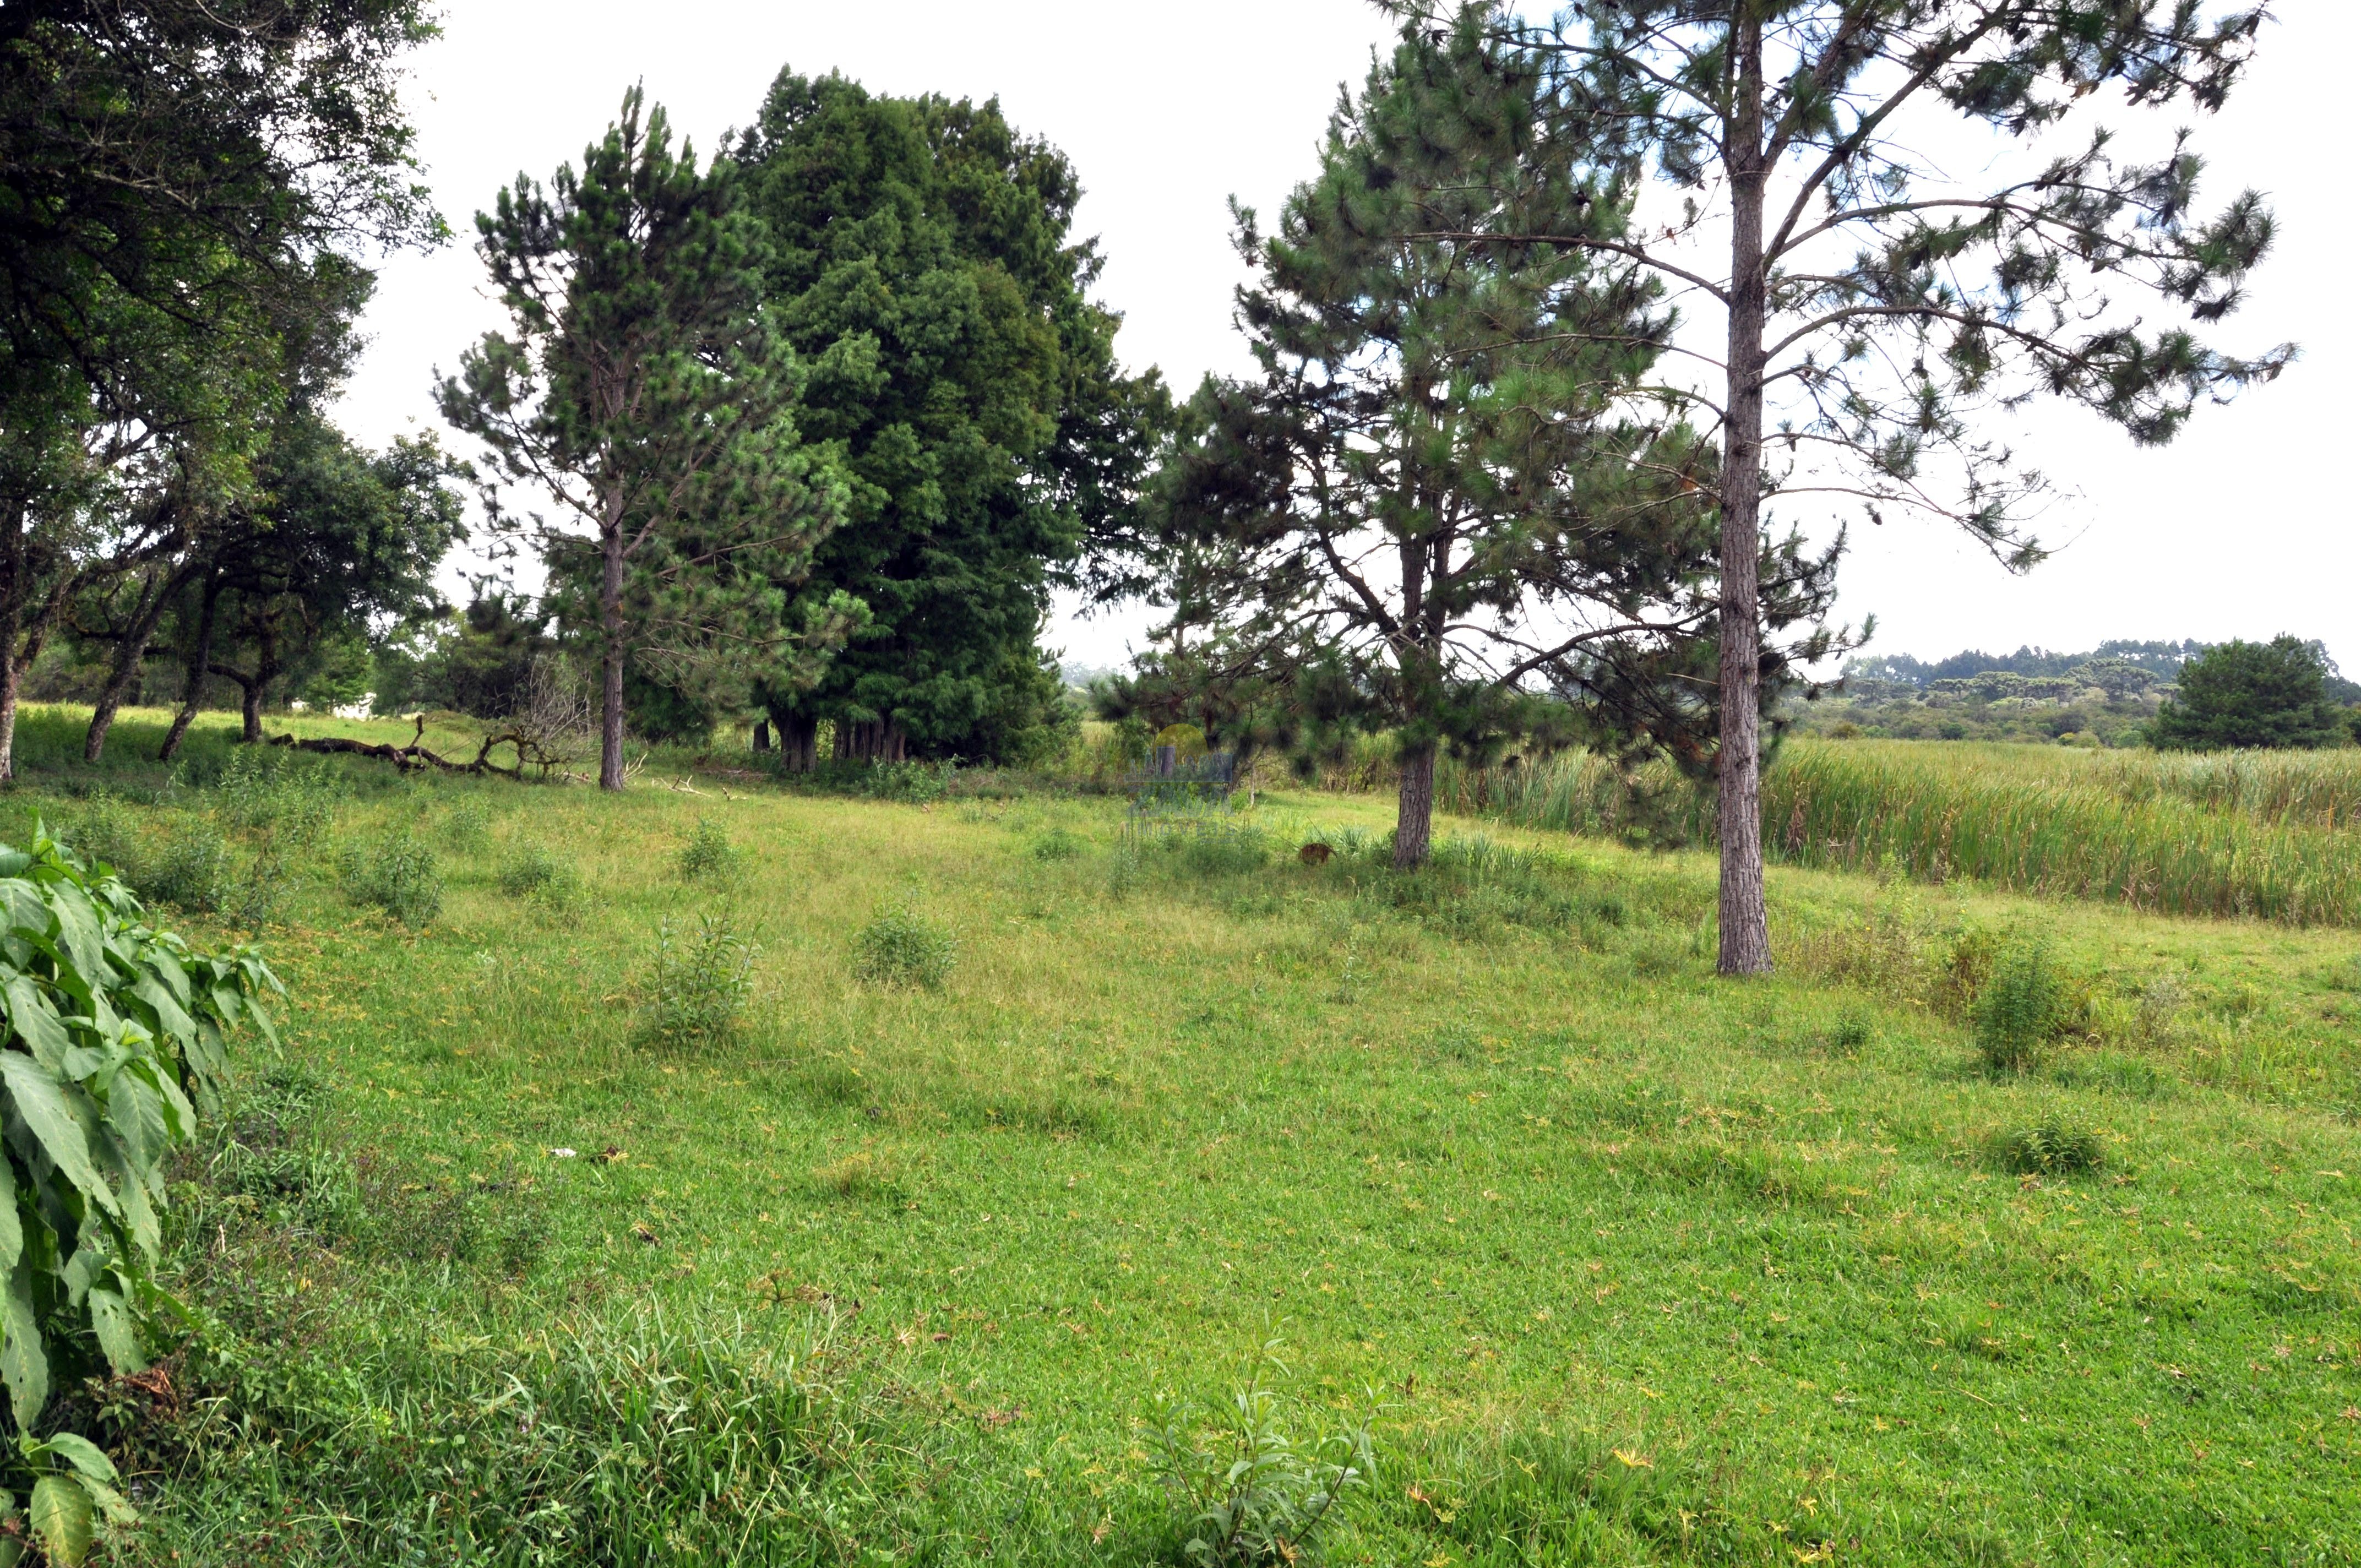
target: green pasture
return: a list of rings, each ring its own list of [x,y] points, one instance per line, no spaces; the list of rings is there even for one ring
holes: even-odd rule
[[[148,1523],[120,1552],[153,1563],[1110,1563],[1172,1561],[1180,1540],[1153,1427],[1159,1395],[1219,1407],[1259,1376],[1298,1442],[1366,1420],[1379,1463],[1322,1537],[1334,1563],[2342,1563],[2361,1558],[2361,942],[2346,929],[2189,918],[1820,869],[1773,869],[1781,975],[1746,985],[1714,979],[1710,860],[1460,818],[1435,868],[1400,878],[1381,863],[1389,801],[1282,792],[1211,829],[1127,835],[1119,800],[1048,792],[895,802],[797,795],[749,773],[659,755],[625,796],[327,762],[332,815],[300,846],[267,808],[225,823],[225,733],[208,718],[176,777],[136,760],[161,725],[126,715],[107,796],[66,755],[72,716],[28,714],[16,822],[101,823],[135,865],[211,825],[238,870],[274,854],[286,884],[259,938],[291,990],[283,1059],[254,1047],[241,1117],[183,1165],[175,1274],[208,1326],[177,1367],[182,1404],[128,1428]],[[646,1023],[660,937],[688,942],[710,916],[756,949],[738,1036],[664,1045]],[[2061,979],[2069,1030],[2022,1076],[1981,1068],[1970,1021],[1977,984],[2037,946]],[[954,943],[939,990],[860,978],[865,932],[886,915]],[[433,850],[441,907],[412,927],[354,895],[395,841]],[[2098,1151],[2096,1168],[2044,1170],[2023,1152],[2062,1128]],[[224,940],[225,914],[175,921]],[[399,738],[406,725],[304,726]]]

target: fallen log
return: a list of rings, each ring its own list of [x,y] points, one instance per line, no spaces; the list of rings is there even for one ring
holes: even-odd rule
[[[484,735],[475,760],[457,763],[423,746],[424,714],[412,715],[415,727],[412,742],[402,746],[337,737],[299,738],[290,733],[270,738],[269,744],[315,753],[364,756],[391,762],[403,773],[430,766],[452,774],[497,775],[522,782],[526,766],[534,766],[544,780],[554,773],[566,778],[564,770],[570,758],[552,755],[531,736],[514,728]],[[493,751],[503,745],[514,748],[515,764],[504,766],[491,760]]]

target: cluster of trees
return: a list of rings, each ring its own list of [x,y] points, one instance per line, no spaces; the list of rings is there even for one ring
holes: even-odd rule
[[[2125,158],[2104,127],[2070,141],[2068,120],[2101,101],[2217,107],[2248,60],[2266,12],[2257,5],[2207,21],[2192,5],[2145,0],[2092,7],[1990,0],[1578,0],[1537,23],[1516,7],[1395,0],[1403,41],[1337,113],[1317,176],[1295,192],[1270,234],[1241,212],[1239,247],[1260,275],[1238,302],[1260,376],[1202,389],[1148,497],[1149,576],[1171,613],[1156,656],[1110,706],[1185,713],[1211,732],[1314,745],[1335,724],[1385,724],[1402,737],[1398,865],[1422,860],[1435,747],[1481,751],[1519,729],[1556,721],[1607,744],[1668,752],[1710,774],[1719,788],[1721,969],[1740,974],[1769,968],[1758,789],[1766,719],[1799,654],[1832,652],[1847,636],[1824,623],[1840,545],[1815,554],[1770,524],[1773,506],[1833,493],[1876,520],[1910,510],[1949,521],[2018,571],[2044,553],[2019,522],[2044,482],[1979,432],[1981,413],[2038,394],[2074,400],[2149,444],[2169,440],[2198,405],[2276,376],[2293,350],[2228,356],[2198,335],[2230,313],[2273,236],[2269,213],[2252,192],[2207,215],[2194,203],[2201,164],[2184,137],[2152,164]],[[1997,143],[1989,180],[1962,187],[1917,152],[1951,121]],[[1683,309],[1721,329],[1684,333]]]
[[[98,757],[116,707],[153,658],[182,672],[183,711],[165,748],[170,754],[209,680],[243,688],[248,734],[258,733],[263,694],[329,644],[432,607],[431,573],[461,529],[452,466],[429,441],[370,453],[337,432],[324,411],[354,355],[353,326],[372,283],[357,255],[435,240],[441,225],[421,196],[396,90],[400,57],[432,32],[423,0],[225,0],[203,6],[27,0],[0,14],[0,778],[12,776],[15,709],[28,671],[67,645],[96,667],[87,753]]]
[[[1981,433],[1981,414],[2037,394],[2072,399],[2149,443],[2169,440],[2196,407],[2277,375],[2293,350],[2225,355],[2199,335],[2235,310],[2273,225],[2252,192],[2206,214],[2185,137],[2151,162],[2127,158],[2096,119],[2099,104],[2218,106],[2249,58],[2266,12],[2136,0],[2091,7],[2007,0],[1574,0],[1547,22],[1474,0],[1387,0],[1400,42],[1339,105],[1314,171],[1270,221],[1236,211],[1250,377],[1210,379],[1177,409],[1156,377],[1120,370],[1092,246],[1072,239],[1073,169],[986,104],[876,96],[844,80],[781,74],[752,126],[702,160],[637,93],[578,163],[500,192],[476,235],[505,317],[436,388],[499,543],[537,554],[547,587],[530,602],[488,591],[456,622],[432,598],[432,567],[460,532],[455,466],[429,443],[361,451],[325,418],[369,284],[359,246],[433,241],[390,74],[429,27],[416,0],[97,5],[30,0],[0,20],[5,438],[0,444],[0,762],[22,674],[62,639],[103,670],[91,741],[151,658],[182,673],[187,712],[216,681],[240,689],[250,731],[291,677],[348,687],[371,644],[411,690],[480,708],[511,700],[533,658],[566,649],[597,668],[603,784],[621,786],[625,728],[679,736],[752,717],[788,766],[812,767],[823,731],[844,757],[1020,757],[1055,733],[1063,707],[1038,641],[1049,590],[1149,597],[1169,612],[1152,655],[1106,696],[1109,711],[1194,722],[1217,741],[1317,754],[1355,732],[1385,731],[1400,745],[1399,865],[1425,860],[1436,756],[1571,740],[1677,760],[1719,788],[1723,970],[1766,969],[1758,770],[1797,669],[1857,641],[1828,620],[1843,538],[1812,550],[1793,532],[1799,504],[1946,519],[2019,571],[2043,554],[2020,521],[2043,482]],[[1917,154],[1949,121],[1990,137],[1995,172],[1962,186]],[[2100,686],[2147,665],[2093,661]]]

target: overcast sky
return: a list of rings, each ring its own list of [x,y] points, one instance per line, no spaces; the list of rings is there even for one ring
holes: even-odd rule
[[[1046,0],[911,0],[895,6],[785,0],[674,0],[660,8],[596,0],[449,0],[444,38],[416,57],[412,102],[429,181],[459,240],[436,254],[390,258],[367,324],[375,338],[346,402],[346,423],[370,442],[433,422],[432,377],[498,318],[482,291],[471,215],[521,170],[543,180],[601,132],[634,79],[705,148],[753,115],[776,72],[840,71],[879,92],[1000,98],[1013,123],[1061,147],[1086,185],[1077,228],[1098,236],[1108,260],[1101,295],[1126,318],[1117,349],[1131,366],[1159,365],[1178,389],[1246,363],[1229,316],[1239,269],[1227,241],[1229,195],[1268,210],[1308,172],[1340,82],[1358,82],[1384,28],[1362,0],[1203,0],[1183,6]],[[2015,578],[1930,524],[1897,521],[1855,531],[1839,612],[1881,622],[1873,651],[1936,657],[1968,646],[2085,648],[2104,638],[2267,637],[2283,630],[2325,640],[2349,673],[2361,674],[2361,505],[2341,459],[2361,441],[2352,375],[2361,340],[2361,288],[2355,285],[2353,181],[2340,102],[2361,48],[2361,7],[2345,0],[2283,0],[2255,71],[2222,115],[2197,125],[2213,203],[2249,184],[2275,198],[2279,247],[2219,341],[2242,351],[2292,338],[2304,356],[2280,381],[2200,416],[2171,448],[2141,452],[2101,422],[2055,404],[2037,410],[2023,444],[2064,489],[2040,531],[2067,548],[2027,578]],[[1080,663],[1116,663],[1148,624],[1141,614],[1061,618],[1049,640]]]

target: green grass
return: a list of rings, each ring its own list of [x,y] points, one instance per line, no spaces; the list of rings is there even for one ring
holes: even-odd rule
[[[135,1562],[1135,1563],[1170,1559],[1176,1524],[1145,1425],[1167,1393],[1218,1410],[1262,1371],[1301,1443],[1371,1418],[1379,1473],[1339,1508],[1327,1553],[1336,1563],[2334,1563],[2361,1556],[2361,1135],[2356,938],[2338,929],[2199,919],[1790,867],[1771,876],[1781,975],[1741,986],[1713,979],[1709,861],[1451,819],[1434,871],[1401,879],[1383,867],[1389,802],[1282,794],[1224,833],[1126,839],[1113,801],[1050,799],[909,805],[774,794],[725,774],[628,795],[416,778],[355,764],[331,828],[295,861],[265,945],[295,992],[289,1059],[180,1193],[181,1266],[215,1326],[181,1365],[183,1413],[133,1427],[148,1521]],[[652,1047],[641,1024],[660,930],[715,912],[761,951],[741,1026],[710,1047]],[[1988,1072],[1974,1045],[1976,989],[2037,943],[2057,980],[2058,1034],[2026,1072]],[[406,832],[443,851],[440,913],[411,928],[340,889],[335,852]],[[939,989],[864,981],[860,931],[900,912],[956,942]],[[214,823],[243,868],[259,837],[200,795],[164,794],[128,829],[149,839]],[[36,715],[19,817],[88,811]],[[742,875],[690,882],[677,856],[701,817],[739,849]],[[533,845],[562,859],[581,892],[553,902],[503,876]],[[1290,851],[1316,836],[1338,853],[1316,870]]]
[[[1763,779],[1766,850],[1787,863],[1867,871],[1887,866],[1935,883],[1961,878],[2049,896],[2072,896],[2187,916],[2252,916],[2295,925],[2361,925],[2361,750],[2293,755],[2110,753],[2012,745],[1796,740],[1783,749]],[[1641,771],[1636,789],[1600,759],[1576,752],[1518,770],[1444,770],[1439,799],[1533,828],[1701,843],[1710,828],[1705,802],[1662,763]]]

